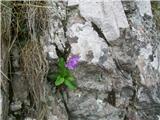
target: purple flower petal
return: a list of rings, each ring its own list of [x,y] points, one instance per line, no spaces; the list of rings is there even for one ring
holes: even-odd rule
[[[80,57],[78,55],[74,55],[72,56],[71,56],[67,62],[67,64],[65,65],[67,68],[72,70],[76,68],[78,64]]]

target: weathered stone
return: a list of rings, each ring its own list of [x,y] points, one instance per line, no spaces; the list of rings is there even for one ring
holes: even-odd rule
[[[23,120],[36,120],[36,119],[29,117],[27,117]]]
[[[15,117],[11,115],[8,117],[8,120],[16,120],[16,117]]]
[[[77,23],[78,24],[73,24],[68,30],[68,37],[69,35],[71,39],[72,35],[74,37],[76,36],[78,38],[77,43],[72,43],[71,46],[71,54],[79,54],[81,62],[82,61],[86,61],[87,59],[87,53],[90,51],[92,51],[94,57],[93,58],[90,62],[94,63],[98,63],[100,58],[104,53],[105,52],[107,52],[108,46],[103,39],[98,36],[98,35],[93,29],[90,22],[86,22],[85,24],[81,24]]]
[[[65,2],[63,3],[64,2],[59,2],[57,3],[53,1],[49,1],[46,3],[50,6],[52,6],[52,8],[47,10],[48,18],[48,22],[49,20],[48,24],[49,28],[45,31],[44,30],[44,34],[45,35],[41,36],[41,41],[44,48],[45,53],[47,54],[50,60],[56,59],[58,58],[55,48],[56,50],[55,45],[56,45],[61,52],[64,52],[66,39],[65,37],[65,33],[64,29],[65,26],[63,25],[66,19],[66,13]],[[58,7],[57,5],[58,3]]]
[[[151,74],[152,73],[148,74],[146,73],[149,73],[151,71],[155,71],[151,68],[153,64],[157,64],[153,60],[152,64],[149,59],[149,55],[153,54],[152,53],[152,46],[148,44],[146,47],[147,48],[142,48],[140,51],[140,56],[139,54],[138,58],[136,62],[139,67],[141,74],[141,83],[147,86],[151,86],[156,84],[157,82],[158,84],[159,78],[160,77],[156,76],[156,75],[155,73]]]
[[[44,46],[44,52],[47,53],[49,58],[47,59],[57,59],[58,57],[56,53],[55,46],[53,45],[49,45],[47,46],[48,45]]]
[[[135,2],[124,2],[125,10],[127,14],[127,18],[130,22],[131,28],[126,30],[122,29],[120,31],[117,35],[121,37],[111,43],[113,43],[112,51],[106,43],[105,48],[99,47],[98,43],[103,44],[106,42],[99,36],[92,27],[89,21],[93,22],[103,30],[101,27],[103,23],[100,23],[102,14],[101,4],[103,3],[99,2],[97,3],[88,1],[88,5],[86,2],[79,2],[79,7],[81,15],[88,21],[84,22],[80,22],[76,23],[73,19],[77,18],[77,16],[71,18],[68,27],[68,34],[70,38],[74,38],[75,36],[78,38],[76,42],[71,42],[71,54],[77,54],[81,57],[81,61],[85,61],[87,63],[79,64],[78,68],[75,70],[74,75],[76,76],[79,90],[74,93],[70,93],[70,97],[68,103],[69,107],[72,112],[73,118],[82,119],[108,119],[99,115],[98,118],[95,114],[98,109],[94,100],[96,98],[100,101],[106,100],[109,103],[119,108],[123,108],[130,107],[131,104],[138,104],[138,107],[145,108],[148,103],[151,108],[155,101],[159,104],[159,93],[157,90],[157,85],[159,77],[159,73],[157,73],[158,68],[154,66],[157,66],[158,61],[157,56],[157,51],[159,51],[159,46],[156,50],[152,46],[158,46],[158,40],[153,41],[157,38],[157,33],[153,33],[154,29],[152,23],[151,17],[141,14],[149,14],[150,8],[149,7],[142,12],[141,9],[137,9]],[[133,118],[138,120],[143,119],[144,115],[141,111],[132,112],[132,108],[131,107],[126,115],[129,119]],[[102,69],[102,72],[97,66],[96,68],[97,62],[102,68],[102,66],[107,70],[111,70],[110,75]],[[96,73],[101,73],[101,76],[98,82],[96,82]],[[103,94],[103,91],[109,92],[105,95],[101,95],[103,99],[98,99],[100,94],[99,91]],[[153,120],[157,112],[156,111],[152,111],[148,118],[154,115]],[[98,52],[102,56],[98,56],[97,54],[94,54]],[[84,65],[88,63],[92,63],[93,65]],[[116,19],[111,16],[109,17],[113,20]],[[153,55],[153,50],[155,58],[151,58]],[[113,88],[114,85],[114,93],[111,92]],[[133,101],[137,98],[138,100],[137,102]],[[119,31],[118,26],[115,30]],[[110,65],[106,65],[106,63],[111,63]],[[96,58],[98,61],[93,62]],[[147,89],[145,86],[151,87]],[[155,86],[154,90],[151,86]],[[94,41],[97,44],[93,45]],[[114,25],[113,22],[109,24]],[[108,15],[105,20],[110,16]],[[87,109],[91,106],[90,110]],[[147,113],[148,109],[144,112]],[[111,74],[114,74],[114,78]],[[116,77],[120,79],[118,81]],[[104,41],[102,43],[99,41]],[[153,69],[157,68],[155,71]],[[116,2],[117,4],[120,2]],[[95,69],[93,66],[95,65]],[[139,84],[143,84],[142,86]],[[95,113],[94,115],[91,113]],[[89,9],[88,11],[87,6]],[[104,102],[97,102],[102,103]]]
[[[68,6],[72,6],[77,5],[79,4],[79,0],[68,0]]]
[[[152,16],[152,12],[151,7],[150,0],[142,1],[136,0],[136,3],[139,10],[140,15],[143,16],[145,15],[143,14],[146,14],[150,16]]]
[[[116,106],[123,106],[121,105],[127,106],[129,103],[129,99],[132,97],[133,93],[132,89],[130,90],[131,92],[127,94],[124,94],[124,98],[127,98],[125,104],[124,101],[120,103],[120,99],[122,99],[122,98],[118,98],[117,95],[120,94],[122,87],[124,87],[128,85],[130,85],[130,83],[126,81],[123,81],[117,73],[116,72],[113,77],[112,74],[114,73],[108,71],[103,68],[99,67],[95,65],[90,65],[85,63],[81,63],[78,68],[74,71],[74,74],[77,80],[78,88],[79,89],[73,92],[69,92],[68,106],[68,107],[71,112],[73,119],[80,119],[78,120],[89,119],[93,120],[96,119],[108,119],[106,120],[113,119],[117,120],[120,119],[124,119],[125,109],[118,109],[114,112],[112,114],[112,110],[114,109],[113,105],[110,109],[106,109],[111,105],[107,106],[105,105],[109,103],[112,104],[116,104]],[[115,90],[113,93],[111,92],[114,85]],[[110,112],[112,116],[107,116]],[[118,117],[120,114],[121,118]],[[115,115],[117,117],[112,117]],[[117,76],[117,78],[115,77],[114,76]],[[116,103],[113,102],[115,101]]]
[[[53,8],[48,10],[49,17],[48,20],[49,18],[49,23],[48,23],[50,27],[49,26],[49,31],[47,31],[48,37],[49,40],[46,41],[50,41],[50,43],[55,43],[61,51],[64,51],[66,39],[65,36],[63,23],[62,20],[63,22],[66,18],[66,14],[65,3],[61,2],[63,3],[58,2],[60,3],[57,3],[53,1],[48,1],[48,3],[46,4],[53,6],[51,7]],[[58,4],[58,7],[55,5]],[[54,18],[56,17],[57,19]]]
[[[63,102],[60,94],[55,95],[54,91],[55,92],[52,88],[51,90],[52,86],[50,85],[46,85],[46,90],[47,94],[46,92],[47,96],[46,98],[47,102],[47,110],[48,108],[47,114],[46,116],[47,120],[66,120],[68,119],[68,115]]]
[[[121,1],[105,1],[101,0],[101,1],[94,2],[90,0],[86,1],[75,1],[69,0],[68,3],[69,6],[75,5],[79,5],[80,12],[81,14],[85,19],[94,23],[98,26],[99,26],[106,38],[106,39],[110,41],[115,40],[120,36],[119,28],[126,28],[128,27],[128,23],[125,16],[124,11],[122,6]]]
[[[17,111],[21,109],[22,107],[22,102],[20,101],[14,101],[16,102],[12,102],[10,106],[10,110],[14,112],[15,111]]]
[[[104,68],[97,67],[94,65],[86,65],[83,63],[84,64],[79,64],[79,66],[75,71],[75,73],[74,71],[77,81],[78,87],[81,89],[90,90],[102,92],[106,92],[111,91],[112,88],[111,87],[113,83],[112,84],[112,79],[110,77],[109,73],[106,73],[108,72],[102,69]]]
[[[155,105],[158,106],[159,102],[159,91],[158,93],[157,89],[159,86],[159,71],[157,67],[157,61],[159,61],[156,56],[157,56],[157,51],[159,51],[159,40],[158,35],[156,32],[152,18],[148,16],[152,16],[151,10],[150,7],[150,2],[142,1],[138,1],[140,2],[136,2],[138,9],[134,11],[134,15],[129,16],[131,15],[129,14],[133,14],[132,12],[128,13],[127,19],[131,20],[130,25],[132,28],[131,32],[132,40],[130,41],[134,47],[132,49],[134,50],[130,50],[135,54],[131,58],[135,60],[134,62],[137,67],[138,67],[139,71],[135,69],[132,73],[132,78],[135,83],[135,98],[133,98],[138,100],[134,103],[138,110],[135,113],[131,112],[133,110],[128,110],[130,111],[127,116],[128,116],[128,119],[133,118],[143,120],[148,119],[152,120],[157,119],[157,115],[160,107],[154,107]],[[129,45],[129,41],[124,47],[124,49],[126,45]],[[144,8],[142,8],[146,6],[146,5],[149,7]],[[147,116],[143,115],[145,114],[149,114]],[[155,109],[151,111],[150,109]],[[127,7],[130,8],[130,6]]]
[[[88,94],[88,92],[82,91],[75,91],[74,93],[70,92],[69,97],[70,97],[68,105],[70,109],[72,118],[74,120],[74,119],[83,120],[85,119],[94,120],[98,119],[103,120],[111,120],[109,119],[118,120],[122,120],[124,119],[124,115],[125,111],[120,109],[118,109],[112,106],[103,100],[103,99],[97,97],[101,94],[100,93],[92,92],[92,94]]]
[[[159,59],[160,54],[160,45],[158,45],[157,48],[154,53],[153,58],[153,59],[150,64],[151,64],[151,65],[155,70],[159,71],[160,74],[160,66],[159,68],[160,64],[159,66],[160,58]]]
[[[106,39],[110,41],[115,40],[120,36],[119,28],[126,28],[128,27],[128,23],[126,18],[124,12],[122,5],[120,1],[112,1],[114,2],[108,1],[94,2],[87,0],[89,1],[82,1],[79,3],[79,7],[81,15],[87,20],[92,22],[99,26],[106,38]]]
[[[27,92],[28,86],[26,86],[27,84],[23,77],[22,72],[17,72],[13,75],[13,79],[12,83],[14,98],[12,99],[17,100],[15,99],[21,100],[22,100],[22,101],[26,99],[28,95],[28,90]]]

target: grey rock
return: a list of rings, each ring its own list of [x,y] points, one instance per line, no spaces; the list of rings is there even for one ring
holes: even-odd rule
[[[79,88],[83,89],[96,91],[103,92],[111,91],[112,81],[113,80],[109,77],[109,73],[106,72],[108,71],[104,71],[103,68],[95,66],[96,65],[86,65],[83,63],[78,65],[80,66],[74,71],[74,75],[76,76],[78,87],[79,85]]]
[[[144,1],[142,1],[136,0],[136,3],[139,10],[141,16],[145,16],[143,15],[146,14],[150,16],[152,16],[151,5],[150,0]]]
[[[44,52],[47,53],[48,53],[49,59],[57,59],[58,58],[55,47],[54,45],[49,45],[47,46],[48,45],[44,46]]]
[[[52,60],[59,58],[58,57],[56,51],[55,45],[56,45],[58,49],[62,52],[64,52],[66,39],[65,36],[65,32],[63,26],[63,21],[67,20],[66,19],[66,7],[65,3],[61,2],[57,2],[57,3],[54,1],[49,1],[46,3],[50,6],[52,6],[52,8],[47,10],[48,17],[48,21],[50,21],[47,23],[49,27],[48,29],[44,31],[44,35],[42,36],[41,37],[41,42],[43,46],[44,52],[47,54],[49,58],[47,59]]]
[[[17,118],[12,115],[10,115],[7,120],[17,120],[15,119]]]
[[[37,120],[35,118],[27,117],[23,120]]]
[[[68,103],[67,104],[73,118],[74,119],[80,119],[78,120],[89,119],[93,120],[96,119],[106,119],[108,120],[113,119],[117,120],[122,119],[124,119],[125,109],[119,109],[114,107],[115,105],[111,105],[113,101],[116,101],[116,106],[120,106],[124,105],[126,106],[130,103],[128,98],[125,103],[121,101],[121,103],[119,102],[121,98],[118,98],[117,95],[120,94],[121,88],[130,84],[126,82],[121,83],[122,81],[117,79],[114,83],[113,81],[117,78],[112,77],[108,71],[102,68],[95,65],[91,65],[84,63],[80,63],[78,68],[73,72],[77,80],[78,88],[78,90],[69,93]],[[133,94],[131,89],[131,91],[128,95],[128,93],[124,94],[124,97],[132,97]],[[112,92],[112,88],[114,85],[115,87],[115,91],[114,95],[108,94]],[[116,76],[120,79],[120,75],[114,75]]]
[[[79,4],[79,0],[68,0],[68,6],[74,6]]]
[[[93,63],[98,63],[100,58],[103,54],[105,54],[103,50],[105,49],[107,53],[108,46],[107,48],[107,45],[103,39],[98,36],[98,35],[93,29],[90,22],[86,22],[85,24],[79,24],[79,23],[71,25],[72,26],[68,28],[68,36],[70,36],[70,38],[71,38],[76,36],[78,38],[77,43],[72,43],[71,46],[71,54],[78,54],[80,57],[81,61],[87,61],[88,56],[88,52],[92,51],[93,54],[91,55],[95,56],[91,58],[94,58],[89,61]]]
[[[132,14],[136,11],[137,7],[136,9],[136,3],[133,1],[122,1],[123,8],[126,13],[128,13]]]
[[[64,51],[66,39],[64,35],[65,34],[64,32],[62,20],[65,20],[66,18],[66,10],[65,5],[64,3],[57,3],[53,1],[48,1],[47,4],[52,6],[52,9],[49,9],[48,12],[49,16],[49,20],[50,22],[48,23],[50,27],[49,31],[46,31],[47,34],[45,35],[49,36],[47,41],[50,41],[51,43],[55,43],[61,51]],[[56,17],[57,19],[54,18]],[[58,4],[58,6],[56,5]]]
[[[134,94],[134,89],[132,87],[128,86],[124,87],[123,87],[121,92],[121,96],[124,97],[130,97],[131,98]]]
[[[47,120],[66,120],[68,119],[68,115],[63,102],[62,99],[61,95],[59,94],[55,95],[57,94],[53,92],[53,89],[51,89],[51,86],[46,85],[46,89],[47,95],[46,99],[47,101],[47,110],[48,110],[46,114],[46,116]]]
[[[144,3],[144,7],[149,6],[142,11],[137,2],[123,2],[124,9],[126,13],[127,18],[130,23],[131,29],[119,29],[118,25],[114,27],[114,20],[112,14],[110,17],[113,21],[107,26],[112,31],[112,27],[114,32],[114,37],[118,37],[114,41],[106,39],[113,43],[112,50],[106,43],[106,47],[102,49],[97,49],[99,44],[91,45],[94,41],[92,39],[88,41],[89,38],[94,38],[95,43],[105,40],[102,38],[98,38],[95,31],[90,24],[90,21],[94,22],[104,32],[102,27],[108,19],[109,22],[108,16],[113,13],[106,12],[109,14],[105,19],[106,21],[104,23],[100,23],[101,18],[99,17],[104,14],[101,11],[101,5],[105,5],[102,1],[96,3],[88,1],[87,4],[84,2],[75,3],[79,5],[80,13],[86,20],[86,22],[80,22],[76,23],[73,19],[77,18],[78,15],[69,19],[70,23],[68,26],[68,34],[70,38],[74,38],[75,36],[78,38],[76,42],[71,42],[71,54],[77,54],[81,57],[79,67],[73,72],[76,78],[77,78],[78,90],[74,92],[70,92],[69,95],[68,106],[71,111],[73,119],[94,119],[118,119],[118,113],[115,112],[115,116],[110,118],[105,116],[106,111],[99,114],[97,113],[98,107],[96,101],[97,99],[102,104],[102,108],[109,103],[111,104],[113,108],[109,110],[113,111],[115,105],[119,111],[123,107],[123,112],[122,119],[124,119],[124,114],[126,114],[126,117],[130,119],[133,118],[139,120],[144,119],[145,115],[143,114],[148,114],[149,110],[145,108],[148,103],[149,108],[153,108],[153,105],[158,105],[159,101],[159,92],[157,91],[159,76],[158,68],[156,67],[158,62],[157,51],[159,51],[157,33],[153,32],[155,29],[152,24],[154,24],[150,16],[152,16],[149,2]],[[154,110],[148,115],[148,119],[156,119],[157,111],[159,111],[159,107],[157,107],[155,111]],[[152,55],[154,50],[155,57],[151,62],[150,55]],[[98,57],[94,54],[98,51],[98,53],[102,53],[104,54]],[[96,46],[96,48],[89,50],[90,46]],[[137,111],[133,112],[133,107],[137,107]],[[94,62],[93,59],[97,59],[98,62]],[[125,110],[126,106],[129,110],[126,112]],[[144,112],[138,109],[145,109]],[[107,12],[109,8],[105,7]],[[157,49],[156,49],[152,46],[157,46]],[[90,37],[92,33],[94,37]],[[151,37],[153,33],[155,37]],[[115,100],[115,104],[111,103]],[[107,5],[111,5],[111,3]],[[86,34],[88,30],[88,34]],[[87,56],[86,58],[83,56]],[[89,9],[88,11],[87,6]]]
[[[20,101],[14,101],[16,102],[12,102],[10,105],[11,112],[12,110],[13,112],[16,111],[20,110],[22,107],[22,102]]]
[[[18,99],[22,101],[26,99],[28,95],[28,90],[27,81],[24,80],[24,75],[23,77],[22,72],[18,71],[16,72],[15,73],[13,76],[12,84],[14,97],[13,99],[15,100]]]
[[[87,92],[81,91],[77,91],[73,93],[71,93],[71,91],[69,95],[70,97],[68,104],[69,108],[70,109],[72,118],[74,119],[78,118],[80,120],[88,119],[91,120],[99,119],[106,120],[111,120],[109,119],[118,120],[122,120],[124,119],[124,115],[125,111],[120,109],[118,109],[103,101],[105,100],[98,98],[96,98],[96,93],[88,94]],[[97,95],[99,95],[98,93]],[[76,104],[77,103],[79,104]]]
[[[81,14],[85,19],[94,23],[98,26],[99,26],[106,38],[106,39],[110,41],[115,40],[120,37],[120,33],[119,28],[126,28],[128,27],[128,23],[126,18],[124,12],[122,5],[120,1],[112,1],[114,2],[108,1],[93,2],[89,0],[87,1],[80,1],[79,6],[80,12]]]

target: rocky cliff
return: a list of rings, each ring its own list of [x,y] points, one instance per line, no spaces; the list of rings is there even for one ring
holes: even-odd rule
[[[84,0],[69,0],[65,1],[53,1],[29,2],[27,1],[2,3],[2,20],[5,32],[2,35],[1,73],[2,77],[2,87],[0,100],[5,112],[1,111],[2,119],[7,120],[85,120],[160,120],[160,37],[159,30],[160,3],[147,1],[126,1]],[[75,91],[66,90],[62,95],[57,90],[56,86],[48,79],[47,75],[49,71],[56,71],[57,67],[56,63],[58,59],[62,55],[67,58],[72,55],[80,55],[80,61],[78,67],[72,72],[76,79],[78,87]]]

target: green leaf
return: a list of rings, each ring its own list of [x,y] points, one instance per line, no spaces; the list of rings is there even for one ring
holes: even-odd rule
[[[64,69],[59,69],[58,72],[58,74],[64,77],[65,78],[69,77],[70,75],[71,77],[70,72],[67,68],[62,68]]]
[[[65,66],[65,60],[61,57],[58,62],[58,74],[64,77],[64,78],[68,76],[69,76],[70,72]]]
[[[74,77],[70,76],[66,79],[70,81],[74,81],[76,79]]]
[[[63,72],[64,77],[69,77],[70,76],[70,72],[66,67]]]
[[[58,62],[58,66],[60,69],[64,69],[65,67],[65,63],[64,58],[61,57]]]
[[[58,75],[56,74],[52,74],[48,75],[48,78],[52,80],[55,80],[56,79]]]
[[[64,80],[64,78],[60,76],[58,76],[55,82],[55,85],[58,86],[62,84],[63,84]]]
[[[76,89],[76,85],[73,81],[65,80],[64,83],[69,89],[74,90]]]

